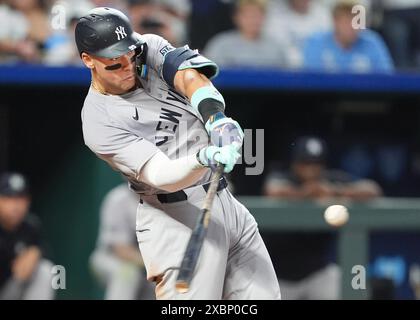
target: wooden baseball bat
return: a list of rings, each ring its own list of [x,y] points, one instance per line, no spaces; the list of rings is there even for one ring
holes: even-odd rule
[[[204,203],[201,214],[191,235],[185,251],[176,282],[176,290],[181,293],[188,292],[201,249],[207,230],[210,219],[212,205],[216,194],[218,185],[223,172],[224,166],[220,163],[214,173]]]

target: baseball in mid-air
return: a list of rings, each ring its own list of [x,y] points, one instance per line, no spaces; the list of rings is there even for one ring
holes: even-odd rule
[[[349,219],[349,215],[348,211],[346,207],[342,205],[331,205],[325,210],[324,214],[324,218],[327,223],[332,226],[337,227],[344,225],[348,220]]]

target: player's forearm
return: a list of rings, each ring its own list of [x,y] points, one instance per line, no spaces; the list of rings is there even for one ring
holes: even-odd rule
[[[30,246],[22,252],[19,256],[20,260],[24,263],[34,267],[37,263],[39,260],[41,256],[41,250],[36,246]]]
[[[204,75],[200,73],[194,69],[187,69],[185,70],[181,70],[177,72],[175,76],[174,83],[176,90],[187,97],[191,101],[192,96],[199,88],[212,85],[211,81]]]
[[[173,160],[170,160],[163,152],[159,152],[151,158],[143,167],[140,174],[140,180],[157,188],[170,192],[174,192],[190,186],[200,179],[206,171],[207,169],[202,166],[198,161],[195,154]]]
[[[293,200],[297,200],[302,199],[304,198],[304,194],[299,190],[295,188],[291,187],[266,187],[264,191],[265,195],[269,197],[282,199]]]
[[[358,182],[352,183],[351,185],[342,187],[337,189],[337,196],[349,198],[355,200],[368,200],[382,196],[382,191],[380,187],[374,181],[363,180]]]
[[[373,190],[367,190],[369,189],[364,190],[360,190],[356,188],[350,187],[349,188],[345,188],[341,189],[338,193],[338,196],[360,201],[367,200],[368,200],[379,197],[381,195],[379,191]]]
[[[194,69],[179,70],[175,75],[174,84],[176,89],[190,100],[191,104],[201,115],[205,124],[211,116],[220,113],[224,114],[225,102],[223,97],[217,89],[216,89],[208,78]]]
[[[139,249],[130,245],[126,245],[122,244],[120,245],[115,245],[112,247],[115,254],[120,258],[124,260],[129,261],[137,265],[142,266],[144,265]]]
[[[24,281],[28,279],[32,274],[41,256],[41,252],[39,248],[35,246],[31,246],[23,251],[20,255],[16,257],[16,258],[12,264],[12,273],[15,278]]]

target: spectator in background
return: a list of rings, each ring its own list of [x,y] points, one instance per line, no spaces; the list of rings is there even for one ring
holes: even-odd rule
[[[125,12],[128,10],[127,3],[130,0],[89,0],[93,7],[111,7],[119,10]],[[72,0],[68,0],[72,2],[74,1]]]
[[[305,39],[316,32],[326,31],[331,29],[331,18],[327,6],[322,3],[318,0],[270,0],[267,10],[267,21],[265,25],[265,32],[270,36],[280,41],[287,55],[288,65],[291,68],[300,68],[303,63],[302,51]]]
[[[94,274],[101,285],[105,286],[105,300],[132,300],[136,299],[149,300],[154,298],[153,284],[146,279],[146,273],[141,255],[139,251],[136,239],[135,226],[137,207],[139,200],[138,196],[130,190],[127,184],[121,184],[109,192],[104,199],[100,211],[100,225],[98,237],[97,246],[90,259],[90,265]]]
[[[9,5],[7,1],[0,0],[0,63],[14,63],[21,60],[30,62],[39,60],[39,50],[36,44],[33,40],[28,39],[30,26],[29,23],[23,13],[13,9]]]
[[[167,40],[175,46],[180,46],[185,44],[186,40],[186,27],[187,11],[178,5],[170,2],[172,1],[144,0],[129,0],[129,14],[134,30],[141,34],[153,33],[161,36]]]
[[[337,3],[333,9],[334,27],[334,31],[319,33],[307,39],[304,48],[304,67],[308,69],[320,71],[345,72],[363,73],[372,72],[389,72],[393,71],[393,63],[387,48],[385,44],[378,34],[371,30],[363,30],[354,28],[352,24],[354,16],[351,9],[360,2],[352,0],[344,0]]]
[[[27,300],[48,300],[54,298],[54,291],[52,287],[52,263],[43,258],[41,247],[40,230],[40,225],[38,220],[33,216],[28,213],[31,202],[28,185],[25,179],[21,174],[15,173],[4,173],[0,175],[0,299]]]
[[[289,170],[285,172],[275,169],[270,172],[265,181],[263,193],[269,197],[288,200],[326,200],[335,198],[343,200],[367,200],[375,198],[382,194],[381,188],[374,182],[370,180],[358,180],[343,172],[327,169],[327,149],[325,141],[316,137],[302,137],[297,140],[292,152],[292,162]],[[316,234],[293,232],[284,232],[276,236],[275,256],[281,257],[281,261],[273,260],[282,292],[282,298],[290,300],[301,299],[321,299],[334,300],[340,298],[340,269],[329,257],[333,241],[332,234]]]
[[[191,13],[189,17],[189,25],[188,36],[191,49],[196,47],[199,51],[203,50],[209,39],[221,32],[235,28],[233,26],[232,17],[236,0],[190,0],[191,4]]]
[[[360,0],[359,3],[368,11],[369,11],[374,7],[371,5],[376,3],[374,2],[382,1],[384,0]],[[342,0],[318,0],[321,2],[331,10],[332,10],[335,5]]]
[[[382,29],[384,37],[389,47],[397,67],[402,68],[411,68],[420,66],[420,0],[381,0],[383,1],[378,1],[384,10],[383,15],[383,22]]]
[[[166,6],[168,9],[173,11],[175,15],[177,15],[183,18],[183,19],[187,19],[189,16],[191,12],[191,1],[189,0],[153,0],[157,3]]]
[[[178,45],[183,45],[188,42],[188,21],[191,11],[191,5],[190,0],[153,0],[156,4],[160,6],[162,11],[166,13],[166,18],[170,27],[175,36],[174,43]]]
[[[38,48],[42,50],[45,43],[51,32],[48,16],[48,9],[46,1],[42,0],[9,0],[10,6],[14,9],[22,13],[26,19],[29,25],[27,37],[32,41],[34,41]]]
[[[233,19],[237,29],[232,31],[227,31],[217,35],[209,41],[204,51],[204,55],[216,62],[220,66],[228,66],[232,67],[236,66],[259,67],[265,66],[276,67],[285,67],[285,56],[281,46],[273,39],[263,34],[262,30],[265,19],[266,7],[266,2],[263,0],[238,0]]]
[[[80,17],[85,15],[89,10],[93,8],[89,2],[85,0],[72,1],[73,2],[60,0],[55,3],[61,5],[65,13],[65,20],[61,21],[65,23],[65,28],[53,28],[52,33],[46,41],[44,47],[44,53],[42,61],[44,64],[52,66],[65,65],[76,65],[81,66],[82,64],[78,51],[74,44],[75,43],[74,34],[75,27]],[[51,17],[52,22],[57,17]]]

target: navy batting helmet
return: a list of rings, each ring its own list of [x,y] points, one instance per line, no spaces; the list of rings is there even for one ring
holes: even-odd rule
[[[107,58],[115,58],[123,55],[133,50],[140,48],[144,43],[139,34],[134,33],[127,16],[120,11],[115,9],[104,7],[99,7],[91,10],[87,15],[80,18],[76,26],[75,33],[75,39],[80,56],[84,52],[100,57]]]

